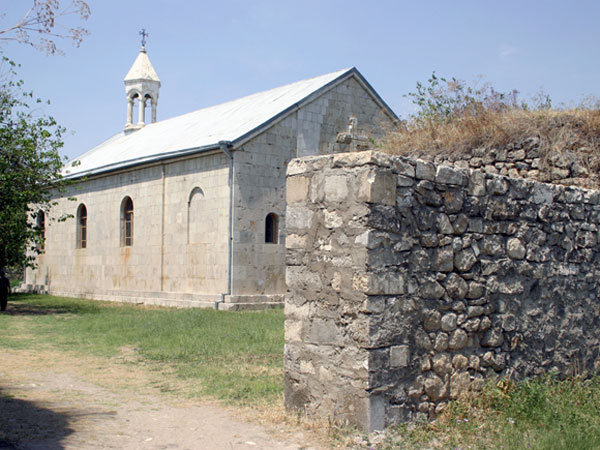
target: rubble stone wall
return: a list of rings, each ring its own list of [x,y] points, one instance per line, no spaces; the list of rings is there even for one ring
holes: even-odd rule
[[[498,148],[475,148],[463,153],[437,153],[416,151],[409,156],[413,158],[418,158],[433,162],[439,165],[448,165],[460,168],[481,170],[487,173],[503,175],[515,178],[526,178],[548,183],[593,188],[600,186],[600,176],[595,168],[599,165],[598,156],[590,149],[583,148],[576,151],[566,149],[554,150],[543,147],[541,139],[536,136]]]
[[[465,390],[480,390],[489,376],[527,377],[552,370],[564,375],[596,371],[600,364],[599,238],[600,192],[450,167],[373,152],[362,152],[296,159],[288,165],[287,193],[285,369],[286,403],[289,410],[299,410],[373,431],[397,422],[433,416]]]

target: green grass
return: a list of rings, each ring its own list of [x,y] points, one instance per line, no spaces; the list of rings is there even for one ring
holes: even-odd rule
[[[283,327],[284,317],[282,309],[256,312],[229,312],[200,309],[149,308],[140,306],[37,295],[21,295],[10,297],[9,306],[14,315],[0,315],[0,337],[4,346],[16,348],[50,348],[65,351],[81,352],[106,357],[119,355],[123,348],[130,348],[141,358],[166,364],[175,370],[178,376],[198,381],[196,394],[213,396],[219,399],[247,404],[258,401],[271,401],[280,396],[283,390]]]
[[[389,430],[383,443],[375,448],[382,450],[434,448],[455,449],[500,449],[509,450],[532,449],[536,450],[555,449],[591,450],[600,448],[600,378],[585,379],[577,377],[561,381],[554,377],[549,376],[516,383],[502,381],[496,384],[489,383],[482,395],[474,395],[453,403],[438,420],[432,423],[404,424]]]
[[[201,309],[179,309],[157,308],[45,296],[20,294],[9,299],[9,308],[14,314],[0,314],[0,341],[5,348],[46,349],[107,357],[123,355],[123,349],[134,356],[132,363],[155,361],[157,366],[172,368],[177,376],[192,381],[189,395],[208,395],[225,401],[249,406],[274,404],[280,400],[283,389],[283,328],[284,316],[281,310],[236,313]],[[600,378],[584,379],[578,377],[562,381],[550,376],[518,383],[503,381],[488,384],[483,393],[469,396],[451,404],[437,421],[430,423],[405,424],[388,429],[383,438],[371,443],[365,435],[362,445],[353,444],[347,448],[384,450],[401,449],[578,449],[600,449]],[[355,441],[356,432],[339,430],[342,436]]]

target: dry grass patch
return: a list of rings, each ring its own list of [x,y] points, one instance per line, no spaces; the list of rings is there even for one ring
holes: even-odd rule
[[[429,121],[406,121],[399,125],[399,129],[389,134],[383,148],[394,154],[409,155],[420,152],[434,154],[441,153],[464,154],[475,148],[501,148],[514,143],[522,143],[529,138],[540,138],[540,150],[547,154],[563,151],[581,152],[596,156],[600,155],[600,110],[581,109],[528,111],[516,109],[504,111],[483,111],[478,114],[467,114],[444,123]]]
[[[395,130],[389,132],[381,147],[389,153],[438,161],[468,160],[472,156],[480,157],[490,152],[527,149],[528,163],[535,159],[534,167],[540,172],[533,177],[541,181],[562,183],[559,179],[569,179],[563,183],[597,188],[600,184],[600,109],[597,102],[589,101],[571,109],[551,109],[550,99],[544,94],[540,94],[544,101],[534,100],[530,105],[517,99],[517,90],[502,94],[487,84],[480,86],[469,86],[463,81],[438,77],[434,73],[427,83],[417,83],[417,91],[409,94],[418,110],[406,120],[400,122]]]

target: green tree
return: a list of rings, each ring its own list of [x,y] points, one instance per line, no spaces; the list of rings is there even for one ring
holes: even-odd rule
[[[44,240],[44,230],[39,224],[40,211],[46,218],[54,203],[52,199],[56,190],[62,190],[69,183],[61,177],[62,160],[58,152],[63,144],[61,137],[64,131],[51,116],[39,114],[34,106],[43,102],[34,97],[32,93],[24,90],[22,81],[16,81],[15,63],[1,56],[1,68],[9,68],[0,74],[0,267],[13,267],[34,266],[37,254],[43,252]],[[60,0],[30,0],[30,5],[21,18],[7,26],[1,22],[8,17],[0,12],[0,46],[12,41],[32,46],[49,54],[63,54],[57,46],[56,40],[71,40],[77,48],[88,31],[80,26],[69,26],[69,19],[87,20],[90,14],[90,8],[86,0],[72,0],[61,5]],[[65,216],[55,220],[66,220]]]
[[[64,131],[52,117],[40,114],[34,106],[42,103],[41,99],[36,99],[31,92],[23,90],[23,81],[16,81],[15,63],[3,57],[2,65],[7,68],[6,73],[0,76],[0,267],[20,267],[24,265],[33,266],[35,262],[35,256],[42,251],[44,242],[43,231],[36,223],[38,212],[43,210],[45,217],[54,204],[52,199],[53,191],[64,189],[67,183],[60,174],[63,163],[58,151],[63,145],[61,138]],[[57,219],[64,220],[65,216]]]
[[[528,109],[525,103],[519,103],[517,89],[504,93],[496,90],[488,83],[470,85],[463,81],[453,77],[449,79],[437,76],[434,71],[426,83],[417,82],[416,91],[408,94],[417,108],[417,112],[411,117],[417,125],[436,125],[448,123],[466,116],[475,116],[488,112],[500,112],[512,109]]]

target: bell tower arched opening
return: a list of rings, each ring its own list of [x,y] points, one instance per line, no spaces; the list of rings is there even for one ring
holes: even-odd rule
[[[125,127],[125,132],[131,132],[142,128],[146,123],[148,117],[151,123],[156,122],[158,96],[159,98],[160,81],[150,61],[145,48],[145,39],[142,47],[135,61],[124,79],[127,102],[127,121]],[[148,106],[150,108],[149,115],[146,114]],[[147,35],[145,33],[144,40]]]

